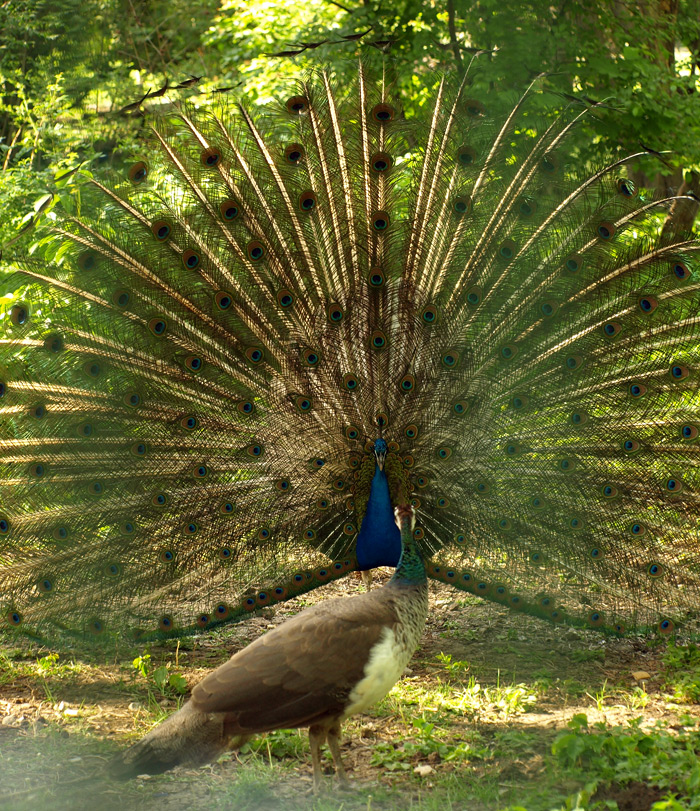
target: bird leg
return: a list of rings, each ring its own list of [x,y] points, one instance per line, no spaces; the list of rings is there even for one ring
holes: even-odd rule
[[[309,740],[310,744],[313,768],[313,790],[316,795],[319,791],[322,784],[322,773],[320,759],[320,748],[326,740],[327,734],[327,727],[319,724],[309,726]]]
[[[349,788],[349,784],[345,768],[343,763],[339,745],[340,733],[340,723],[336,720],[333,725],[327,730],[327,740],[335,766],[336,774],[340,783],[343,788]]]
[[[362,580],[365,587],[367,591],[371,590],[373,579],[372,570],[362,570],[361,573]]]
[[[313,768],[313,793],[318,793],[322,784],[322,773],[320,757],[321,746],[327,741],[333,758],[336,774],[343,789],[350,787],[340,751],[339,741],[340,735],[340,723],[336,720],[329,726],[325,724],[317,724],[309,727],[309,737]]]

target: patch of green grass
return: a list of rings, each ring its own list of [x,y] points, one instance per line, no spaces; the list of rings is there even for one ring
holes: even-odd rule
[[[662,658],[665,669],[665,687],[671,690],[674,700],[679,702],[696,704],[700,703],[700,648],[693,644],[686,646],[677,646],[671,642]]]

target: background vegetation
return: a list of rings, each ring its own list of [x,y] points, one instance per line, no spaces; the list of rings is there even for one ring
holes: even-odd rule
[[[700,105],[697,92],[700,67],[700,0],[525,0],[515,3],[498,0],[282,0],[49,0],[4,0],[0,12],[0,245],[12,237],[44,194],[55,189],[56,177],[77,166],[88,170],[135,152],[144,134],[148,111],[174,97],[189,96],[199,105],[216,104],[223,95],[236,94],[253,101],[268,101],[302,68],[321,61],[335,65],[373,47],[387,51],[396,67],[407,112],[421,103],[423,89],[437,70],[463,72],[476,53],[481,84],[494,91],[521,91],[537,75],[546,71],[548,86],[556,93],[547,103],[590,105],[591,101],[603,101],[580,132],[582,161],[607,153],[640,151],[640,144],[657,151],[671,150],[663,159],[646,159],[635,166],[635,180],[663,195],[690,191],[700,197]],[[674,213],[691,224],[698,208],[692,200]]]

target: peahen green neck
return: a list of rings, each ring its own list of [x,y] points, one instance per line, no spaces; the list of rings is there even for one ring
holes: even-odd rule
[[[408,506],[401,506],[396,508],[396,515],[400,533],[402,549],[398,564],[390,582],[401,584],[415,585],[426,582],[426,572],[422,556],[414,537],[415,518],[413,509]]]

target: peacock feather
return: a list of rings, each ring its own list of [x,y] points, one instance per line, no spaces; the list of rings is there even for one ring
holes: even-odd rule
[[[611,630],[692,627],[700,606],[699,469],[700,292],[697,241],[661,225],[672,199],[646,198],[626,176],[637,154],[591,171],[567,152],[568,138],[586,112],[574,107],[553,120],[539,120],[543,91],[536,83],[501,117],[496,96],[472,97],[470,80],[440,79],[421,115],[405,117],[389,69],[361,64],[340,79],[322,70],[299,82],[286,102],[260,111],[230,104],[214,112],[169,105],[153,124],[151,148],[121,174],[106,178],[77,173],[6,252],[24,285],[5,313],[0,351],[2,434],[0,441],[0,624],[43,638],[62,633],[130,638],[177,634],[241,618],[259,606],[281,601],[356,569],[397,564],[400,543],[391,508],[410,501],[418,518],[414,533],[432,578],[546,619]]]

